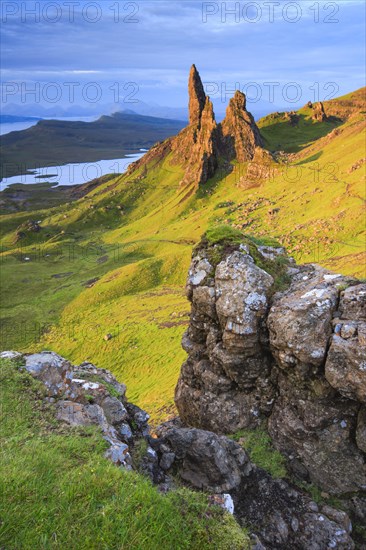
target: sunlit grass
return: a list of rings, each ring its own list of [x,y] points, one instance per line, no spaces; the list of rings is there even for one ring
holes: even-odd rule
[[[44,410],[42,404],[42,387],[26,373],[21,373],[11,361],[0,360],[1,413],[0,498],[0,545],[9,550],[31,549],[106,550],[151,550],[165,548],[180,550],[187,549],[249,549],[247,534],[238,525],[233,518],[218,508],[209,507],[205,494],[181,490],[163,495],[146,479],[136,473],[123,471],[102,457],[107,445],[97,430],[61,428],[54,421],[52,409]]]
[[[131,177],[119,177],[100,186],[83,199],[49,210],[3,216],[0,222],[4,247],[1,270],[3,316],[1,347],[28,350],[47,348],[61,353],[74,361],[89,360],[114,372],[128,387],[129,396],[151,413],[155,421],[165,417],[161,407],[172,406],[174,389],[185,354],[180,347],[181,337],[187,326],[190,306],[185,296],[184,287],[193,247],[208,229],[212,241],[221,239],[224,231],[232,240],[243,233],[266,245],[281,244],[300,262],[316,262],[335,271],[365,278],[365,202],[364,198],[365,178],[363,168],[351,172],[351,167],[364,156],[364,129],[360,116],[339,127],[343,131],[333,139],[321,138],[331,130],[331,126],[312,123],[305,109],[303,114],[304,140],[309,144],[290,165],[276,164],[272,178],[256,181],[250,189],[243,188],[247,166],[235,164],[232,173],[221,173],[188,198],[178,184],[183,174],[182,167],[172,166],[170,156],[163,163],[149,166],[145,175],[141,169]],[[43,230],[14,245],[15,228],[28,219],[40,220]],[[283,140],[284,134],[291,142],[295,131],[290,125],[268,118],[263,125],[273,138]],[[286,287],[281,265],[274,274],[278,279],[278,290]],[[112,340],[103,340],[106,333],[113,334]]]

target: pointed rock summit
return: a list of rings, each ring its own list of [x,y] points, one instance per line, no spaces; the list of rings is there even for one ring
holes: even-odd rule
[[[195,65],[191,66],[188,85],[189,101],[189,124],[176,136],[168,139],[152,148],[143,158],[131,167],[131,172],[142,164],[154,160],[158,162],[171,153],[170,162],[174,165],[181,165],[184,169],[184,174],[179,186],[190,188],[190,192],[214,176],[219,166],[228,172],[232,169],[230,162],[235,159],[241,162],[251,161],[254,157],[261,158],[262,139],[253,117],[246,109],[246,97],[242,92],[237,91],[228,106],[225,119],[220,125],[216,122],[212,102],[206,94],[198,71]]]
[[[227,108],[225,120],[220,124],[216,123],[212,102],[206,94],[198,71],[195,65],[191,66],[188,85],[189,99],[189,126],[182,131],[173,141],[172,147],[173,151],[173,161],[183,163],[185,167],[185,173],[180,186],[192,185],[197,186],[203,184],[214,175],[221,161],[227,164],[232,160],[237,159],[240,163],[252,160],[256,153],[256,148],[262,148],[262,139],[253,117],[246,109],[246,97],[242,92],[236,91]]]
[[[244,162],[253,159],[256,147],[262,147],[262,140],[258,128],[255,123],[253,116],[246,109],[246,98],[245,94],[237,90],[234,96],[230,101],[226,113],[226,117],[222,123],[222,134],[226,153],[229,161],[235,158],[240,162]]]
[[[189,98],[189,125],[200,125],[201,115],[203,110],[205,106],[206,97],[200,76],[194,64],[192,66],[190,71],[188,88]]]
[[[183,178],[180,183],[181,187],[190,186],[192,185],[196,187],[204,183],[215,174],[218,164],[220,153],[219,147],[220,143],[218,132],[218,126],[216,122],[212,103],[209,97],[205,94],[201,78],[194,64],[190,71],[188,87],[189,97],[189,125],[175,137],[172,144],[173,156],[173,161],[184,165],[185,171]]]

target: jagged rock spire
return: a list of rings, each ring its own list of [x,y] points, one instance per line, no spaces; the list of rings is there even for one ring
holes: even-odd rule
[[[195,65],[193,64],[190,71],[188,88],[189,98],[189,125],[200,125],[201,115],[204,108],[205,107],[206,97],[200,76],[197,70]]]
[[[214,175],[220,165],[226,174],[231,171],[230,161],[235,159],[239,162],[254,161],[261,165],[264,157],[264,164],[268,165],[268,158],[262,150],[262,139],[253,117],[246,109],[246,97],[242,92],[237,91],[228,106],[225,120],[220,124],[216,123],[212,102],[205,93],[200,76],[195,65],[192,65],[189,76],[189,124],[177,135],[152,148],[150,152],[142,158],[142,165],[152,159],[161,160],[171,153],[171,163],[182,166],[184,173],[179,186],[193,188],[203,184]],[[141,164],[134,163],[133,170]]]
[[[189,93],[189,125],[172,140],[171,147],[173,153],[172,161],[184,165],[185,171],[181,184],[183,187],[191,185],[198,186],[204,183],[215,174],[221,159],[225,162],[237,159],[240,163],[253,159],[257,147],[261,147],[262,143],[260,134],[253,117],[246,109],[246,97],[242,92],[237,91],[228,106],[225,119],[221,125],[216,123],[212,102],[209,97],[205,94],[201,79],[195,65],[191,66],[188,89]]]
[[[222,132],[224,141],[224,145],[229,159],[236,158],[239,162],[243,162],[253,159],[255,148],[262,145],[262,140],[258,128],[255,123],[253,116],[246,109],[246,95],[237,89],[234,96],[230,101],[226,111],[226,117],[222,123]]]

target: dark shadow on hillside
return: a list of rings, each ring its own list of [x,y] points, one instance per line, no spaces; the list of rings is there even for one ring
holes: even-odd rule
[[[282,150],[289,153],[297,153],[313,142],[325,136],[338,126],[344,122],[334,117],[330,117],[326,122],[315,122],[310,118],[302,114],[298,115],[299,119],[297,125],[292,125],[286,117],[285,112],[276,117],[273,117],[273,123],[261,128],[260,131],[263,138],[265,147],[272,152]]]
[[[307,164],[313,162],[317,160],[323,155],[323,151],[320,151],[316,153],[297,163],[297,165],[302,165]]]

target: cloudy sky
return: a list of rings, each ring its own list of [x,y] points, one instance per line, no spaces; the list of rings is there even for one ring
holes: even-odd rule
[[[222,111],[235,88],[241,88],[250,98],[252,111],[256,113],[284,108],[290,109],[309,100],[327,99],[364,86],[365,62],[364,58],[365,4],[363,0],[312,1],[208,2],[184,0],[148,0],[126,1],[104,0],[99,2],[62,0],[34,2],[1,0],[2,31],[1,43],[2,91],[2,106],[5,112],[23,112],[45,108],[55,112],[61,109],[90,112],[110,112],[119,108],[142,110],[144,103],[184,109],[187,103],[187,77],[191,64],[195,63],[218,112]]]

